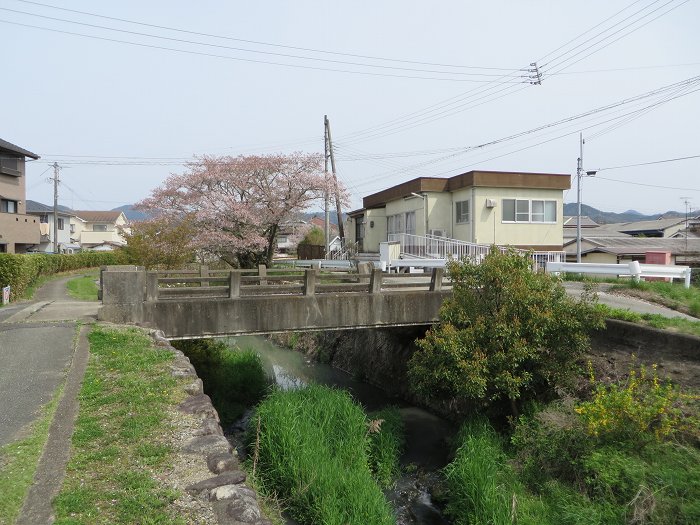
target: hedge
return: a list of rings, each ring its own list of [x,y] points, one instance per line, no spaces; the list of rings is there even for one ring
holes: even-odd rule
[[[119,250],[111,252],[82,252],[74,254],[0,254],[0,287],[11,286],[11,301],[23,296],[29,286],[40,276],[48,276],[61,272],[86,268],[97,267],[105,265],[128,264],[127,256]]]

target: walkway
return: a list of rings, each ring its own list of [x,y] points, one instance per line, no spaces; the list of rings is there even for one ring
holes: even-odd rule
[[[77,334],[78,321],[95,322],[99,302],[77,301],[66,294],[66,283],[72,276],[50,281],[37,291],[34,300],[0,308],[0,359],[3,365],[0,369],[0,398],[3,402],[0,408],[0,446],[21,439],[31,424],[40,416],[42,407],[53,398],[58,388],[63,386],[64,391],[49,431],[49,437],[34,480],[17,523],[39,525],[52,523],[51,499],[60,487],[68,459],[74,419],[77,412],[77,397],[88,355],[87,331],[85,327]]]

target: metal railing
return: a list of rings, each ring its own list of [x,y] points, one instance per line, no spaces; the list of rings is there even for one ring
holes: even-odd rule
[[[683,279],[685,288],[690,288],[691,268],[687,266],[645,264],[635,261],[625,264],[583,263],[549,262],[546,265],[546,271],[552,273],[574,273],[631,277],[638,281],[641,278],[652,278]]]
[[[396,242],[400,243],[402,257],[406,256],[412,258],[468,260],[479,263],[484,259],[491,249],[491,245],[473,243],[469,242],[429,235],[425,236],[420,236],[409,234],[402,233],[398,234],[389,234],[388,238],[389,242]],[[539,268],[543,268],[547,262],[561,262],[566,260],[566,253],[562,251],[532,251],[512,248],[518,253],[530,255]],[[503,252],[510,248],[505,246],[496,246]]]
[[[327,259],[334,260],[350,260],[357,255],[359,246],[358,242],[348,242],[343,240],[340,250],[334,250],[329,252]]]

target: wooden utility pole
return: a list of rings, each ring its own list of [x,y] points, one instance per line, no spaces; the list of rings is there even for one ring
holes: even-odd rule
[[[334,158],[334,153],[332,143],[330,124],[327,116],[324,116],[324,122],[326,133],[331,164],[331,168],[335,185],[335,196],[339,235],[341,242],[344,242],[344,228],[342,219],[342,215],[340,197],[338,190],[338,185],[337,176]]]
[[[58,254],[58,194],[59,172],[60,167],[55,161],[53,165],[54,171],[53,181],[54,189],[53,218],[53,252]]]

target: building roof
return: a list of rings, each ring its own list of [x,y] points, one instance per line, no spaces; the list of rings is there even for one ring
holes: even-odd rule
[[[577,216],[564,216],[563,221],[563,228],[577,228]],[[589,217],[581,215],[581,228],[589,228],[601,226]]]
[[[49,206],[32,200],[26,200],[26,214],[53,214],[53,206]],[[74,214],[71,210],[63,206],[58,206],[57,213],[58,211],[58,215],[70,216]]]
[[[111,210],[107,211],[96,211],[80,210],[76,210],[75,215],[87,222],[94,222],[115,223],[123,212],[119,211],[120,210],[115,211]]]
[[[618,255],[641,255],[651,251],[668,251],[675,255],[692,253],[695,254],[700,254],[700,238],[688,238],[687,240],[683,238],[644,238],[627,236],[614,238],[604,237],[586,236],[581,240],[588,243],[596,245],[582,250],[582,253],[599,252],[610,253]],[[574,239],[568,241],[564,243],[564,248],[567,253],[575,253],[576,249],[576,243]]]
[[[36,160],[40,158],[38,155],[11,143],[0,138],[0,151],[4,151],[13,153],[32,158]]]
[[[569,189],[571,185],[571,177],[567,174],[485,171],[478,170],[466,172],[449,178],[420,177],[389,188],[363,198],[363,205],[364,209],[381,207],[390,201],[409,196],[413,193],[434,192],[451,192],[467,187],[498,187],[552,189]]]

